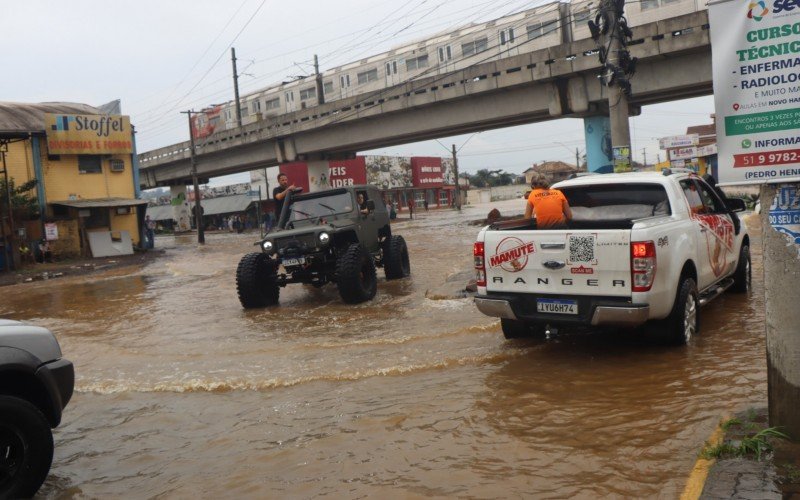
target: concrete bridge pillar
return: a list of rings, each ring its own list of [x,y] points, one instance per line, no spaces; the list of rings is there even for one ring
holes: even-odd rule
[[[191,230],[191,211],[188,200],[187,193],[187,187],[184,185],[170,186],[171,203],[173,210],[173,218],[176,222],[174,229],[176,231],[187,231]]]
[[[610,119],[606,116],[593,116],[584,118],[584,127],[586,147],[587,165],[587,171],[597,173],[609,173],[613,172],[613,155],[612,151]]]

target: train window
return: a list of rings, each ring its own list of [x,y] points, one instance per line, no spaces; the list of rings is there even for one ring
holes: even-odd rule
[[[286,102],[288,103],[290,102],[294,102],[294,96],[292,91],[285,93]]]
[[[365,84],[372,81],[377,81],[378,77],[378,73],[377,69],[370,69],[372,70],[365,71],[357,74],[357,80],[359,85]]]
[[[508,43],[510,44],[514,42],[514,33],[513,28],[507,28],[509,29],[504,29],[500,31],[500,45],[504,45]]]
[[[226,122],[231,120],[232,118],[232,114],[230,110],[231,109],[226,109],[224,113]]]
[[[316,89],[313,87],[309,88],[303,89],[300,90],[300,97],[301,101],[312,99],[316,97]]]
[[[333,92],[334,88],[333,83],[333,81],[327,81],[329,82],[324,82],[323,87],[323,92],[326,94]]]
[[[452,46],[449,45],[441,47],[438,48],[439,58],[439,62],[443,62],[448,61],[452,59],[452,54],[451,47]]]
[[[428,66],[428,58],[427,54],[414,58],[410,58],[406,60],[407,71],[410,71],[426,67]]]
[[[280,100],[279,98],[275,98],[270,100],[266,101],[266,109],[269,110],[274,109],[278,109],[280,106]]]
[[[250,114],[249,111],[247,104],[243,104],[245,105],[240,105],[240,112],[241,116],[247,116]]]
[[[577,25],[580,23],[588,21],[591,16],[590,9],[586,9],[579,12],[574,13],[573,18],[575,25]]]
[[[341,88],[346,88],[350,86],[350,79],[349,75],[344,75],[340,76],[340,83]]]
[[[467,43],[462,44],[462,53],[464,57],[467,57],[487,50],[488,46],[488,37],[483,37]]]
[[[251,109],[253,114],[257,114],[261,112],[261,102],[258,100],[256,100],[251,103]]]

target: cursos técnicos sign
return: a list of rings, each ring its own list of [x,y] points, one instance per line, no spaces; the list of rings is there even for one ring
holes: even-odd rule
[[[709,8],[715,105],[717,120],[718,170],[719,183],[729,185],[795,182],[800,180],[800,0],[722,0],[709,3]]]

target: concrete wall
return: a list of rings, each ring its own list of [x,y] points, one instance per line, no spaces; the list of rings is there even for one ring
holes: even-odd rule
[[[471,188],[467,193],[467,204],[478,204],[496,201],[515,199],[520,199],[520,209],[524,211],[524,201],[523,196],[530,188],[524,184],[513,184],[513,185],[493,187],[489,188]]]

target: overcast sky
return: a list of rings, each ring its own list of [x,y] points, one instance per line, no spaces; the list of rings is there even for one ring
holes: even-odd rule
[[[313,56],[318,53],[321,71],[465,24],[493,19],[547,2],[524,0],[361,0],[320,1],[230,0],[154,1],[74,0],[67,2],[30,0],[3,3],[4,21],[0,36],[6,49],[0,83],[0,100],[19,102],[69,101],[97,105],[116,99],[122,100],[122,109],[136,127],[139,153],[189,139],[186,117],[179,112],[233,99],[230,47],[236,47],[242,95],[296,75],[311,74]],[[447,148],[456,143],[461,169],[472,172],[482,168],[501,168],[518,174],[534,163],[549,160],[575,161],[575,147],[584,152],[582,119],[566,119],[439,139]],[[644,149],[649,163],[664,152],[658,150],[657,138],[685,133],[686,126],[712,123],[713,97],[707,97],[645,107],[641,116],[631,119],[631,137],[634,160],[642,162]],[[358,153],[448,156],[446,149],[435,140]],[[213,184],[249,179],[244,175],[212,180]]]

